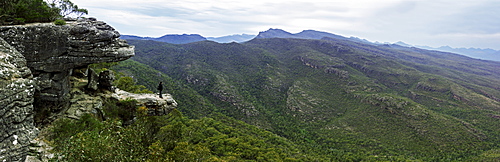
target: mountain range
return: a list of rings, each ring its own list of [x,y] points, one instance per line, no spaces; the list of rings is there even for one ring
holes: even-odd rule
[[[500,51],[491,49],[469,48],[453,48],[449,46],[443,46],[435,48],[436,47],[424,46],[416,46],[407,44],[403,42],[399,41],[400,42],[393,43],[395,44],[408,47],[415,47],[424,49],[441,51],[455,53],[478,59],[491,60],[496,61],[500,61]]]
[[[257,35],[242,34],[238,34],[219,37],[204,37],[198,34],[184,34],[180,35],[176,34],[170,34],[155,38],[153,37],[143,37],[131,35],[122,35],[120,39],[139,40],[151,40],[170,43],[175,44],[182,44],[195,42],[208,40],[213,41],[220,43],[228,43],[235,42],[240,43],[248,41],[254,38],[289,38],[312,39],[321,39],[325,37],[340,39],[349,40],[362,43],[373,44],[391,44],[393,43],[387,43],[371,42],[365,39],[354,37],[346,37],[326,32],[317,31],[313,30],[305,30],[301,32],[294,34],[288,32],[280,29],[271,29],[261,32]],[[486,60],[500,61],[500,51],[492,49],[468,48],[455,48],[448,46],[443,46],[436,48],[428,46],[414,45],[407,44],[400,41],[392,44],[399,45],[407,47],[415,47],[425,49],[432,50],[455,53],[463,55],[474,58]]]
[[[208,37],[206,38],[198,34],[184,34],[180,35],[176,34],[168,34],[163,36],[155,38],[153,37],[143,37],[131,35],[123,35],[120,37],[121,39],[134,40],[151,40],[175,44],[183,44],[202,41],[209,40],[221,43],[242,42],[244,42],[252,39],[256,36],[254,35],[242,34],[240,35],[238,34],[219,37]]]
[[[272,29],[261,33],[254,39],[241,43],[219,43],[211,41],[201,41],[184,44],[174,44],[149,40],[127,40],[136,48],[136,56],[118,65],[115,70],[133,76],[141,84],[153,90],[159,81],[165,82],[168,92],[172,94],[179,104],[178,109],[190,118],[211,117],[218,121],[217,114],[243,121],[287,139],[300,147],[303,153],[311,153],[335,161],[376,161],[380,160],[393,161],[405,160],[440,161],[467,160],[478,161],[495,159],[500,149],[500,81],[500,62],[475,59],[456,54],[391,44],[377,44],[354,38],[349,38],[309,30],[294,35],[282,30]]]
[[[205,38],[198,34],[184,34],[180,35],[174,34],[169,34],[157,38],[149,37],[144,37],[129,35],[121,35],[120,37],[121,39],[134,40],[152,40],[161,42],[165,42],[175,44],[183,44],[208,40]]]

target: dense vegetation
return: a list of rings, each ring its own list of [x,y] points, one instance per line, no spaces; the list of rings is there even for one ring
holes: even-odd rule
[[[500,66],[498,62],[475,60],[453,54],[387,45],[376,46],[343,40],[330,39],[318,40],[288,39],[256,39],[243,44],[232,43],[220,44],[208,41],[179,45],[150,41],[132,40],[128,42],[136,46],[136,55],[132,60],[120,63],[121,69],[136,77],[139,83],[154,87],[160,79],[166,81],[172,89],[168,90],[180,104],[179,110],[183,112],[190,118],[208,117],[219,120],[211,114],[223,114],[270,131],[299,145],[301,150],[307,153],[316,152],[322,156],[335,160],[392,160],[397,159],[418,160],[462,160],[479,157],[485,154],[494,154],[499,147],[500,138],[499,117],[500,75],[497,70]],[[191,106],[181,107],[183,103]]]
[[[67,161],[225,161],[242,160],[265,161],[301,161],[328,160],[326,159],[301,153],[295,144],[270,132],[261,130],[255,127],[222,115],[217,116],[217,120],[210,118],[186,119],[179,111],[175,110],[166,116],[150,116],[140,115],[134,124],[124,127],[119,117],[104,121],[99,121],[90,115],[86,115],[77,121],[70,119],[60,119],[53,124],[51,140],[54,141],[60,160]],[[139,112],[145,108],[138,108]]]
[[[38,22],[48,22],[53,21],[57,19],[65,17],[71,14],[76,14],[78,17],[84,14],[88,14],[88,10],[80,8],[69,0],[50,0],[46,1],[42,0],[2,0],[0,3],[1,8],[0,9],[0,25],[11,25],[27,23]]]
[[[51,140],[66,160],[73,161],[99,160],[108,161],[140,160],[145,161],[196,161],[414,161],[494,161],[499,159],[500,141],[500,101],[499,62],[475,60],[453,54],[387,45],[376,46],[336,39],[313,40],[297,39],[256,39],[242,44],[235,43],[221,44],[209,41],[178,45],[152,41],[129,40],[129,44],[136,45],[136,56],[111,67],[122,76],[125,88],[138,83],[151,90],[155,90],[160,81],[164,82],[166,89],[179,103],[178,110],[166,116],[142,116],[142,108],[134,107],[133,101],[108,102],[104,105],[108,120],[99,121],[89,115],[77,121],[64,119],[55,123]],[[138,117],[133,124],[126,126],[122,123],[134,117],[122,112],[135,112]]]

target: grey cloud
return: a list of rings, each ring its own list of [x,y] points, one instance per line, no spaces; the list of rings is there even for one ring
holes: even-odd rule
[[[440,33],[451,33],[488,34],[493,34],[500,33],[500,2],[490,2],[488,3],[480,4],[466,8],[460,12],[447,18],[447,20],[440,22],[439,26],[436,30]]]

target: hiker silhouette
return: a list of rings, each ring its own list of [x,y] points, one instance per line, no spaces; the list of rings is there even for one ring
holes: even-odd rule
[[[163,84],[161,81],[158,86],[157,90],[159,90],[159,97],[162,98],[162,96]]]

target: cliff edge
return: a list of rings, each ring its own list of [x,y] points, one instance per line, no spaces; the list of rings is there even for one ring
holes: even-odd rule
[[[22,54],[26,59],[27,67],[31,70],[36,87],[34,105],[37,116],[35,117],[36,123],[46,123],[47,116],[51,114],[60,112],[70,106],[70,92],[71,88],[70,81],[70,77],[74,69],[83,68],[93,63],[122,61],[134,56],[134,47],[127,44],[125,40],[119,39],[120,35],[114,28],[104,22],[93,19],[82,19],[78,21],[68,22],[67,25],[55,25],[51,23],[41,23],[11,26],[0,26],[0,37]]]
[[[30,69],[26,65],[26,60],[18,51],[1,38],[0,39],[0,106],[1,104],[0,113],[0,161],[20,161],[27,155],[28,147],[30,140],[37,136],[38,130],[35,128],[33,120],[34,113],[33,112],[33,97],[35,90],[35,86]]]
[[[66,111],[71,105],[71,84],[70,79],[74,69],[84,68],[93,63],[122,61],[134,56],[134,47],[129,45],[123,40],[119,39],[119,33],[113,28],[104,22],[93,19],[82,19],[82,20],[70,22],[66,25],[55,25],[51,23],[40,23],[11,26],[0,26],[0,105],[3,105],[0,109],[0,161],[24,161],[29,150],[30,141],[36,137],[39,131],[34,125],[51,121],[51,115]]]

